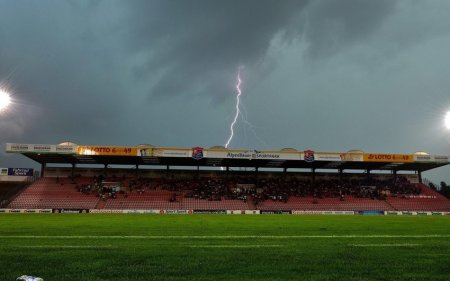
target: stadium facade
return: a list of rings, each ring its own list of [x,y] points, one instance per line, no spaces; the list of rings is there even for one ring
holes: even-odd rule
[[[199,211],[224,212],[231,210],[242,212],[292,212],[328,211],[415,212],[450,211],[450,201],[423,184],[422,172],[450,164],[450,156],[421,153],[404,154],[368,153],[360,151],[336,152],[321,152],[310,150],[298,150],[290,148],[280,150],[228,149],[221,147],[166,148],[149,145],[127,146],[79,145],[73,143],[51,144],[30,144],[8,143],[5,152],[21,154],[41,164],[41,177],[7,203],[9,208],[95,211],[104,210],[152,210],[156,212],[190,212]]]

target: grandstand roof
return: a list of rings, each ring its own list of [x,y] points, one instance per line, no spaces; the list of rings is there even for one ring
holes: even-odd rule
[[[403,154],[365,153],[361,151],[339,152],[320,152],[309,150],[302,151],[293,149],[268,151],[248,150],[230,150],[217,147],[206,149],[200,147],[188,148],[176,148],[156,147],[148,145],[132,146],[86,146],[71,144],[50,145],[46,144],[22,144],[8,143],[6,149],[7,153],[19,153],[41,164],[51,163],[60,164],[93,164],[116,165],[159,165],[182,166],[227,167],[291,168],[339,169],[356,170],[372,170],[425,171],[450,164],[450,157],[425,154]]]

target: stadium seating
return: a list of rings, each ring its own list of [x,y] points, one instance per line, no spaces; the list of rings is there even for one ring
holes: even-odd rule
[[[389,196],[386,201],[396,210],[401,211],[450,211],[450,201],[446,198],[437,192],[432,190],[426,186],[422,184],[418,184],[418,187],[421,188],[422,193],[418,196],[405,196],[397,197]]]
[[[28,185],[29,185],[29,182],[0,182],[0,208],[5,206],[9,202]]]
[[[181,204],[178,199],[173,202],[169,202],[173,192],[167,191],[157,191],[147,190],[143,193],[129,193],[126,198],[124,195],[120,195],[116,198],[111,198],[106,201],[105,208],[108,209],[175,209],[182,209]]]
[[[229,200],[225,199],[216,201],[201,199],[187,198],[183,198],[182,205],[183,209],[204,210],[244,210],[252,208],[248,204],[241,200]]]
[[[349,211],[372,210],[395,210],[384,201],[364,198],[357,198],[347,197],[342,201],[337,198],[327,198],[319,199],[311,197],[290,197],[286,203],[278,201],[267,200],[262,202],[258,207],[259,209],[266,210],[316,210],[333,211],[331,210],[340,211]]]
[[[91,209],[95,208],[100,199],[94,195],[88,195],[80,193],[75,188],[76,184],[69,181],[68,180],[57,182],[55,178],[41,178],[31,185],[9,204],[10,208],[22,209],[26,208],[30,209],[34,208],[47,209],[47,208],[54,209],[61,208],[68,209]],[[88,179],[83,179],[80,181],[88,181]]]
[[[391,181],[370,181],[371,186],[362,185],[354,182],[321,181],[317,184],[290,179],[286,180],[280,178],[263,180],[263,184],[253,183],[251,179],[241,177],[237,179],[211,178],[206,178],[183,180],[168,180],[163,178],[143,179],[120,179],[122,190],[117,192],[103,186],[103,182],[119,182],[118,178],[106,178],[99,182],[99,178],[85,177],[78,177],[74,179],[65,178],[52,178],[40,178],[28,187],[9,204],[9,208],[26,209],[36,208],[67,209],[122,209],[213,210],[294,210],[355,211],[369,210],[390,211],[450,211],[450,201],[435,191],[422,184],[411,184],[404,179]]]

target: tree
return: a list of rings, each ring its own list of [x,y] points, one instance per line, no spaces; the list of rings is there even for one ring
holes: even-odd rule
[[[441,187],[440,192],[441,194],[450,199],[450,186],[449,186],[444,182],[442,181],[440,184]]]

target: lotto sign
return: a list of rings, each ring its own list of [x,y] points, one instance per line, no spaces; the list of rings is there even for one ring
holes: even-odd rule
[[[92,155],[113,156],[136,156],[137,154],[137,148],[135,147],[110,146],[109,146],[79,146],[76,152],[80,155]]]
[[[413,162],[414,160],[413,155],[401,154],[364,154],[364,161],[369,162],[393,162],[406,163]]]

